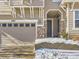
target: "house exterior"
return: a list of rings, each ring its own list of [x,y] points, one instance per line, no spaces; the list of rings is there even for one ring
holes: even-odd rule
[[[79,35],[78,31],[79,33],[78,26],[78,6],[79,2],[78,4],[79,1],[77,0],[71,1],[73,0],[48,0],[50,1],[46,0],[45,0],[44,13],[44,20],[45,18],[47,22],[45,23],[44,24],[48,23],[47,24],[47,26],[45,25],[47,28],[47,30],[45,29],[44,31],[46,30],[47,32],[43,32],[45,33],[42,32],[43,35],[42,37],[60,37],[59,33],[64,32],[65,31],[68,35],[68,37],[69,39],[78,40],[79,36]],[[51,21],[53,23],[51,26]],[[44,30],[40,30],[42,31]],[[40,36],[39,34],[38,36]]]
[[[22,47],[27,45],[27,43],[30,43],[31,43],[32,47],[34,47],[34,43],[36,39],[47,38],[61,37],[60,33],[64,32],[68,34],[68,38],[75,40],[78,40],[79,36],[79,8],[78,4],[79,6],[79,1],[77,0],[72,1],[74,0],[0,0],[0,48],[3,47],[1,51],[5,51],[6,48],[7,50],[6,45],[8,48],[9,53],[5,55],[10,55],[13,56],[13,54],[12,50],[13,48],[10,46],[14,46],[15,48],[15,49],[19,49],[20,46],[22,46]],[[32,55],[31,53],[32,57],[34,54],[34,50],[36,49],[32,48]],[[1,56],[5,53],[7,52],[0,52]],[[20,55],[19,51],[21,50],[17,50],[17,52],[18,53],[14,53]],[[22,50],[26,52],[26,56],[28,51]],[[10,52],[9,49],[9,47],[12,48],[11,50],[10,48]],[[29,46],[30,44],[28,44]],[[15,52],[16,50],[14,50]],[[12,55],[11,54],[12,53]]]
[[[78,40],[79,36],[79,34],[78,31],[79,33],[78,27],[78,23],[79,25],[78,20],[78,10],[79,6],[78,5],[79,1],[78,0],[74,0],[74,1],[71,0],[67,1],[69,0],[64,0],[64,2],[63,0],[61,4],[64,5],[62,6],[66,6],[66,11],[67,17],[66,16],[67,22],[67,31],[69,34],[69,38],[76,40]],[[65,8],[65,7],[64,7],[64,8]]]
[[[0,0],[0,20],[1,30],[5,32],[9,35],[10,35],[15,38],[18,39],[20,39],[22,42],[22,40],[28,42],[26,41],[31,42],[29,41],[33,42],[32,41],[34,42],[35,39],[42,38],[56,37],[60,37],[60,33],[62,32],[66,32],[68,34],[68,38],[76,40],[78,40],[79,36],[78,38],[79,33],[78,30],[79,32],[78,27],[78,0],[73,0],[75,1],[69,0],[70,1],[66,0],[38,0],[40,1],[36,0]],[[23,25],[27,27],[27,29],[25,29],[25,27],[20,30],[20,28],[17,28],[19,25],[21,28],[20,24],[21,25],[23,26]],[[25,31],[26,30],[27,32],[25,33],[24,31],[25,35],[22,34],[18,32],[19,31],[22,31],[21,30]],[[14,27],[13,28],[11,28],[10,25],[12,25],[12,23]],[[17,32],[19,33],[15,35],[14,33],[15,33]],[[21,36],[23,35],[23,37],[24,35],[23,40]],[[16,31],[15,32],[16,28],[18,31]],[[20,34],[20,38],[19,36],[18,34]],[[28,38],[28,40],[26,39],[24,38]],[[15,28],[15,30],[13,29],[14,28]],[[28,33],[30,34],[25,34]],[[25,30],[23,30],[24,28]],[[29,32],[28,30],[29,28]],[[33,37],[33,41],[32,39]],[[13,33],[12,31],[13,30]]]

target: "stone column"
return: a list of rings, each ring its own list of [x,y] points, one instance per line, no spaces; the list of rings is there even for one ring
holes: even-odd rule
[[[44,20],[44,26],[38,26],[37,29],[37,38],[46,38],[47,36],[47,20]]]
[[[60,20],[60,32],[62,32],[66,30],[66,24],[65,20]]]

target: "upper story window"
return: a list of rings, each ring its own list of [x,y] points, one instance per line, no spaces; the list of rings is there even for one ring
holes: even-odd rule
[[[79,11],[75,11],[75,28],[79,28]]]
[[[52,2],[61,2],[63,0],[52,0]]]

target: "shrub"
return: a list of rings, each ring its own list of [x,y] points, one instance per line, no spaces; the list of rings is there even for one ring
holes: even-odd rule
[[[63,31],[64,32],[60,32],[60,36],[61,36],[66,39],[68,39],[68,34],[67,33]]]

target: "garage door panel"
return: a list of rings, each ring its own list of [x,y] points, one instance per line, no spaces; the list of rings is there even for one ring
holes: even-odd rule
[[[35,26],[33,22],[33,24],[31,22],[30,24],[31,26],[29,26],[25,27],[27,26],[23,27],[17,27],[11,26],[13,27],[7,27],[9,26],[3,27],[1,25],[0,30],[15,38],[18,40],[25,42],[35,42],[36,36],[36,24]],[[31,25],[31,24],[32,24],[32,25]]]

